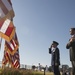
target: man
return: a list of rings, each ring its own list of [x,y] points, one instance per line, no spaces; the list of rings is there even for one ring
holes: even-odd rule
[[[72,64],[72,75],[75,75],[75,28],[71,28],[70,31],[71,38],[70,39],[66,46],[67,49],[70,49],[70,60]]]
[[[49,47],[49,52],[52,56],[51,60],[51,64],[54,74],[55,75],[60,75],[59,67],[60,63],[60,55],[59,48],[57,46],[60,44],[58,42],[54,41],[53,40],[53,44],[52,42],[50,49]]]

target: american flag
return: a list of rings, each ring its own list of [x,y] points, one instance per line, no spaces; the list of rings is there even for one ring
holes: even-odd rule
[[[11,55],[11,63],[13,68],[20,68],[20,58],[19,53],[19,49],[13,54],[15,55]]]
[[[4,50],[4,54],[2,62],[2,67],[7,66],[5,65],[10,64],[11,67],[16,68],[20,68],[20,59],[19,52],[19,48],[14,55],[11,55],[8,51]],[[6,47],[5,48],[6,50]]]
[[[7,18],[4,22],[3,18],[1,21],[0,19],[0,37],[4,38],[6,41],[10,41],[13,37],[15,33],[15,27],[12,21],[8,19]]]
[[[11,0],[0,0],[0,19],[4,19],[9,18],[10,19],[14,17],[15,15],[15,13],[14,13],[12,5]]]
[[[14,37],[12,38],[10,42],[6,41],[5,42],[6,50],[8,50],[8,51],[11,55],[15,55],[14,54],[17,50],[19,47],[19,43],[17,38],[17,34],[15,33]]]
[[[8,51],[4,50],[4,55],[2,61],[2,66],[4,66],[8,63],[10,62],[10,55]]]

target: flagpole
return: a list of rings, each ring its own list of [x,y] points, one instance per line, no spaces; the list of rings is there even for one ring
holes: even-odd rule
[[[2,38],[0,36],[0,51],[1,49]]]

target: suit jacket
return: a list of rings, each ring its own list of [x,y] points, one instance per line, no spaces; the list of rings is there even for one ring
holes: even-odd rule
[[[70,55],[70,61],[75,61],[75,41],[71,42],[68,42],[66,46],[67,49],[69,49]]]
[[[59,49],[57,47],[54,53],[53,51],[52,53],[51,48],[49,48],[49,53],[52,55],[51,60],[51,65],[55,65],[56,62],[58,66],[59,64],[60,66],[60,56]]]

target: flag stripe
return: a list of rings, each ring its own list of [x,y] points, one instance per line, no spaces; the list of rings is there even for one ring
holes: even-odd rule
[[[8,43],[10,46],[13,51],[14,49],[14,47],[12,43]]]
[[[6,41],[6,47],[9,48],[9,49],[12,53],[12,49],[8,43]]]
[[[10,60],[10,56],[8,52],[6,50],[6,57],[9,61]]]
[[[12,43],[15,48],[16,46],[16,44],[14,40],[12,40]]]
[[[10,20],[7,19],[3,24],[0,31],[4,33],[5,33],[10,23]]]
[[[14,66],[16,64],[17,60],[15,60],[14,62]]]
[[[13,63],[14,67],[15,68],[19,68],[20,64],[18,60],[15,60],[14,65]]]
[[[5,33],[6,35],[10,37],[11,34],[14,28],[15,27],[8,27]]]
[[[4,50],[4,54],[3,58],[2,63],[3,66],[7,64],[10,60],[10,56],[8,52]]]
[[[9,41],[11,42],[7,42],[10,47],[11,50],[14,50],[17,45],[16,44],[14,40]]]

